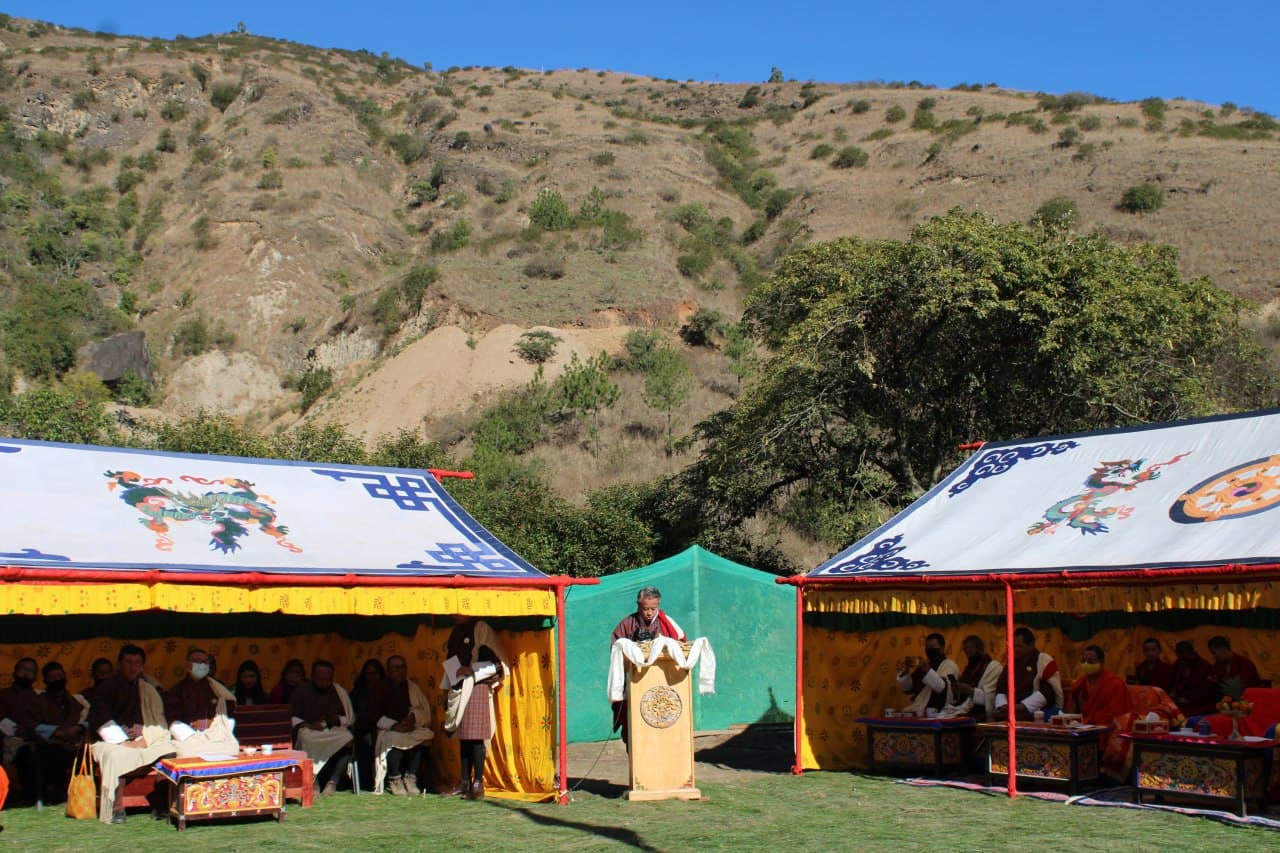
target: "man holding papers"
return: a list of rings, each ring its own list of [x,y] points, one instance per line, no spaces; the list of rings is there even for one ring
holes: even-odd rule
[[[451,793],[478,800],[484,796],[484,767],[488,742],[494,735],[493,696],[508,671],[503,650],[492,628],[485,622],[470,616],[458,615],[447,643],[447,658],[444,664],[446,682],[450,689],[445,722],[445,731],[460,741],[461,775],[459,787]]]
[[[89,715],[90,729],[99,739],[91,748],[101,772],[100,819],[105,823],[121,824],[125,822],[124,808],[115,806],[122,793],[121,776],[175,753],[165,719],[163,702],[157,690],[142,677],[146,653],[136,645],[128,644],[120,649],[117,672],[96,687]]]

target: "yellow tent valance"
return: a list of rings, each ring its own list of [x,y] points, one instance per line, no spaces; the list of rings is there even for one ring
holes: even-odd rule
[[[478,588],[298,587],[251,588],[161,583],[81,584],[36,584],[10,583],[0,585],[0,613],[15,615],[66,615],[123,613],[155,609],[186,613],[280,613],[296,615],[350,615],[393,616],[415,614],[470,614],[480,616],[554,616],[555,598],[553,591],[538,589],[503,590]]]

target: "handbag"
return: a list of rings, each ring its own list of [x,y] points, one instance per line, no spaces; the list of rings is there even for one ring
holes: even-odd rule
[[[78,819],[93,819],[96,815],[97,791],[90,766],[91,760],[90,745],[86,742],[79,760],[78,771],[73,759],[72,776],[68,787],[65,811],[68,817]]]

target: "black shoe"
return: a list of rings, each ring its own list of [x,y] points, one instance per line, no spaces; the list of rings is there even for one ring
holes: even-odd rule
[[[113,813],[109,823],[115,825],[122,825],[126,823],[126,816],[125,812],[122,811]]]

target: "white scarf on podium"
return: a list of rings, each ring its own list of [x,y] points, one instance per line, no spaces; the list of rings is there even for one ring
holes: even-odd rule
[[[698,688],[701,694],[715,694],[715,656],[708,638],[700,637],[693,641],[687,658],[679,641],[663,636],[653,639],[647,657],[638,644],[627,638],[620,638],[612,645],[607,688],[610,701],[618,702],[624,700],[626,680],[624,661],[628,661],[639,668],[646,668],[654,664],[665,650],[679,668],[688,671],[699,665]]]

